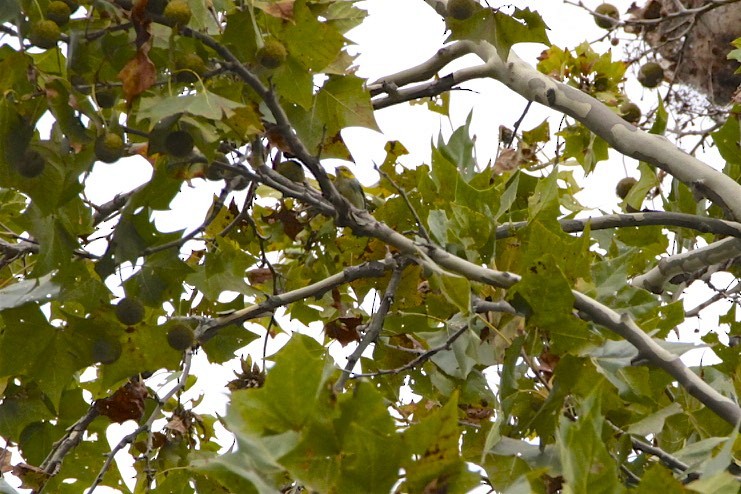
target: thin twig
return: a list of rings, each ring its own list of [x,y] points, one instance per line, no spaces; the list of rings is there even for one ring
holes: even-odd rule
[[[57,474],[66,455],[75,447],[80,443],[83,438],[85,430],[99,414],[95,407],[91,406],[83,416],[67,429],[65,435],[58,441],[54,443],[51,451],[40,465],[40,468],[46,472],[51,477]]]
[[[240,324],[247,320],[256,318],[271,313],[277,308],[311,297],[318,297],[336,287],[353,281],[362,278],[380,277],[395,266],[395,261],[371,261],[358,266],[352,266],[313,284],[291,291],[276,295],[269,296],[264,302],[250,306],[215,319],[203,321],[200,327],[195,330],[196,337],[200,342],[204,342],[213,337],[221,328],[235,324]]]
[[[452,344],[468,329],[468,325],[464,325],[452,334],[446,341],[446,342],[419,355],[409,362],[395,369],[384,369],[370,373],[355,373],[349,376],[350,379],[354,379],[368,377],[375,377],[383,375],[395,375],[407,370],[411,369],[425,362],[441,351],[445,351],[450,350]]]
[[[190,349],[185,354],[183,360],[182,373],[176,385],[167,393],[162,398],[157,400],[157,404],[147,420],[135,430],[120,440],[107,456],[106,460],[93,483],[86,494],[92,494],[96,488],[102,481],[106,473],[110,468],[115,458],[116,454],[125,447],[133,442],[139,434],[150,429],[155,420],[159,418],[162,410],[169,400],[178,392],[185,388],[187,380],[189,376],[193,353]]]
[[[374,315],[363,338],[358,344],[354,351],[348,358],[346,365],[334,386],[335,392],[339,393],[343,391],[345,384],[353,369],[365,350],[369,345],[377,340],[383,326],[384,321],[393,301],[400,282],[403,271],[406,263],[401,263],[393,268],[392,274],[378,309]]]

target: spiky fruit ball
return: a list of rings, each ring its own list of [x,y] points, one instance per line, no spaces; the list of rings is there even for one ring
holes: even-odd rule
[[[167,135],[165,139],[165,149],[167,153],[175,157],[182,158],[189,156],[193,152],[194,142],[193,138],[187,131],[181,130],[174,130]]]
[[[31,43],[40,48],[47,49],[55,47],[61,35],[60,29],[57,23],[52,20],[47,19],[36,22],[32,26],[28,37]]]
[[[625,177],[619,181],[616,187],[616,195],[622,199],[625,199],[628,195],[633,187],[637,184],[637,180],[632,177]]]
[[[126,297],[119,301],[119,302],[116,306],[115,312],[116,316],[121,323],[129,326],[137,324],[143,320],[144,314],[144,307],[140,301],[134,298]]]
[[[54,0],[47,6],[46,15],[45,13],[46,18],[55,22],[58,26],[62,26],[68,23],[71,13],[71,9],[64,1],[58,0]]]
[[[224,179],[223,169],[221,165],[226,164],[230,164],[225,154],[221,153],[218,153],[215,158],[208,166],[205,171],[205,178],[212,181],[218,181]]]
[[[105,88],[99,90],[95,92],[95,98],[97,103],[100,108],[112,108],[115,104],[118,98],[118,92],[113,88]]]
[[[190,83],[196,82],[207,70],[206,62],[197,53],[187,53],[175,59],[176,73],[176,78],[179,82]]]
[[[475,5],[474,0],[449,0],[447,4],[447,11],[449,16],[457,20],[465,20],[471,17],[474,11]]]
[[[287,57],[287,52],[285,47],[279,40],[272,38],[266,38],[263,45],[256,53],[256,58],[259,64],[268,69],[275,69],[284,63]]]
[[[69,8],[71,13],[74,13],[80,6],[80,5],[79,1],[75,0],[62,0]]]
[[[173,25],[179,27],[187,25],[191,18],[192,12],[187,0],[172,0],[164,8],[163,14],[167,21]]]
[[[278,173],[284,177],[294,182],[301,183],[305,180],[305,172],[301,164],[295,161],[291,160],[287,160],[277,164],[275,168]]]
[[[232,178],[229,182],[230,186],[233,191],[240,191],[245,189],[250,185],[250,180],[246,177],[242,175],[238,175]]]
[[[651,88],[655,88],[663,81],[664,75],[663,67],[655,62],[649,62],[641,66],[638,73],[637,79],[644,87]]]
[[[595,9],[595,13],[604,16],[608,17],[615,20],[611,20],[596,16],[594,16],[595,23],[600,27],[604,29],[610,29],[614,27],[616,23],[620,16],[617,7],[611,4],[607,3],[602,3]]]
[[[624,102],[619,108],[621,117],[628,122],[634,124],[634,125],[638,123],[642,115],[641,109],[633,102]]]
[[[169,345],[174,349],[178,351],[183,351],[191,347],[195,341],[195,336],[192,328],[183,324],[177,324],[170,329],[167,334],[167,340]]]
[[[16,169],[20,175],[26,178],[33,178],[39,176],[43,171],[45,167],[45,160],[40,153],[32,149],[27,149],[19,160],[15,164]]]
[[[106,163],[113,163],[119,160],[124,154],[125,145],[122,137],[114,132],[106,132],[96,138],[94,145],[94,153],[97,159]]]
[[[120,357],[122,353],[122,347],[121,343],[115,340],[99,339],[94,342],[92,350],[92,356],[95,361],[104,364],[111,364],[117,361]]]
[[[161,15],[164,11],[167,4],[167,0],[149,0],[146,6],[146,10],[151,13]]]

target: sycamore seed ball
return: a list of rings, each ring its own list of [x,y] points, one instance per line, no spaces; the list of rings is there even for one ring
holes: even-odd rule
[[[173,0],[167,4],[164,9],[163,14],[167,21],[176,26],[184,26],[188,24],[192,15],[192,12],[186,0]]]
[[[250,184],[250,180],[246,177],[242,175],[238,175],[232,178],[229,182],[232,190],[237,191],[245,190]]]
[[[449,16],[457,20],[465,20],[469,18],[473,15],[475,4],[474,0],[449,0],[447,5],[447,9]]]
[[[176,67],[176,77],[179,82],[192,83],[197,81],[199,76],[203,75],[207,70],[206,62],[197,53],[186,53],[176,59],[175,63]]]
[[[124,297],[116,306],[115,312],[116,316],[121,323],[129,326],[137,324],[142,321],[144,314],[144,307],[140,301],[136,299],[128,297]]]
[[[95,98],[97,103],[100,108],[112,108],[115,104],[118,97],[117,91],[113,88],[104,88],[106,89],[101,89],[95,92]]]
[[[616,195],[622,199],[625,199],[630,192],[633,187],[637,184],[637,180],[632,177],[628,177],[621,179],[618,183],[616,187]]]
[[[195,337],[193,329],[183,324],[177,324],[170,329],[167,334],[167,340],[169,345],[174,349],[178,351],[183,351],[191,347],[195,341]]]
[[[69,8],[72,14],[73,13],[80,7],[80,5],[79,1],[75,0],[62,0]]]
[[[104,364],[111,364],[117,361],[120,357],[122,353],[122,347],[120,342],[114,340],[100,339],[94,342],[92,350],[92,356],[95,361]]]
[[[264,41],[264,45],[257,50],[256,57],[259,64],[268,69],[275,69],[284,63],[287,57],[287,52],[285,46],[279,41],[273,38],[269,38]]]
[[[60,29],[57,23],[49,19],[36,22],[31,28],[29,35],[29,39],[34,45],[44,49],[49,49],[55,47],[58,40],[60,39],[61,33]]]
[[[633,102],[627,102],[622,104],[619,108],[621,117],[628,122],[634,124],[634,125],[638,123],[642,115],[640,108]]]
[[[604,29],[611,29],[616,23],[619,18],[619,13],[618,9],[614,5],[607,3],[602,3],[595,9],[595,13],[612,18],[614,21],[595,16],[594,19],[596,24],[600,27]]]
[[[69,6],[64,2],[60,0],[56,0],[49,3],[46,12],[46,18],[53,21],[60,26],[62,26],[68,23],[71,14],[71,10]]]
[[[664,77],[664,72],[662,67],[657,62],[648,62],[642,66],[639,70],[637,78],[640,83],[645,87],[650,88],[654,88],[662,82]]]
[[[97,138],[94,145],[94,153],[97,159],[106,163],[113,163],[119,160],[124,154],[124,142],[121,136],[112,132],[106,132]]]
[[[168,134],[165,139],[165,150],[171,155],[175,157],[182,158],[189,156],[193,152],[194,142],[193,138],[187,131],[181,130],[175,130]]]
[[[228,164],[229,162],[225,154],[219,152],[215,157],[215,158],[208,166],[205,171],[205,178],[212,181],[218,181],[224,179],[224,174],[220,165],[221,164]]]
[[[297,162],[292,160],[288,160],[277,164],[275,168],[278,173],[284,177],[294,182],[300,183],[304,182],[305,178],[305,172],[301,164]]]
[[[146,6],[146,10],[151,13],[162,15],[164,11],[167,4],[167,0],[149,0]]]
[[[16,169],[20,175],[26,178],[33,178],[39,176],[43,171],[45,167],[45,160],[41,154],[34,150],[29,149],[24,152],[22,157],[15,164]]]

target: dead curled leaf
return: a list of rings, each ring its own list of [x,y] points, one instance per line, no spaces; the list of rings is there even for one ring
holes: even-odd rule
[[[143,382],[138,381],[131,381],[117,390],[114,394],[107,398],[100,399],[95,402],[95,408],[98,413],[109,418],[113,423],[122,423],[128,420],[133,420],[138,421],[142,416],[144,412],[144,401],[149,393]]]

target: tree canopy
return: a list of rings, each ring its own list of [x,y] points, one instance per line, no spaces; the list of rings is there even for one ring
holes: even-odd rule
[[[359,77],[348,32],[365,21],[367,12],[354,0],[5,0],[0,6],[0,135],[0,414],[2,493],[19,485],[34,492],[88,493],[107,487],[124,492],[198,493],[351,492],[386,493],[544,492],[737,492],[740,484],[741,329],[736,314],[740,284],[718,285],[718,280],[738,277],[741,254],[741,94],[714,91],[728,100],[705,104],[682,88],[682,61],[655,44],[659,31],[676,43],[689,39],[708,14],[741,8],[735,1],[648,2],[625,13],[592,3],[579,11],[606,29],[605,40],[634,36],[634,52],[625,56],[586,42],[570,48],[551,45],[547,23],[536,10],[469,0],[420,0],[418,8],[437,12],[448,37],[429,60],[373,81]],[[554,113],[536,127],[502,121],[497,157],[479,159],[469,120],[432,144],[431,159],[405,167],[406,143],[388,140],[376,169],[379,181],[361,189],[344,131],[354,126],[379,131],[374,112],[397,105],[424,104],[431,117],[450,114],[452,92],[477,79],[498,81],[493,98],[519,96]],[[593,211],[576,197],[585,178],[599,176],[611,154],[636,164],[637,175],[612,184],[621,200],[617,211]],[[195,358],[239,367],[224,389],[229,401],[225,417],[186,393],[211,378],[193,368]],[[194,190],[214,197],[190,228],[170,232],[156,221],[158,214],[186,215],[182,199]],[[701,337],[711,362],[681,360],[699,342],[682,325],[721,302],[729,307]],[[654,96],[651,109],[634,104],[625,87],[637,80]],[[122,189],[132,162],[151,170],[144,184]],[[741,62],[741,38],[722,41],[723,60]],[[536,60],[522,60],[516,53],[518,43],[539,43],[544,51]],[[712,298],[684,305],[688,288],[696,283],[710,288]],[[106,435],[113,424],[137,424],[111,448]],[[717,150],[710,163],[695,156],[704,147]],[[469,55],[473,62],[455,71],[447,66]],[[100,176],[112,177],[100,202]],[[127,456],[131,472],[115,464]],[[257,340],[262,352],[243,350]]]

